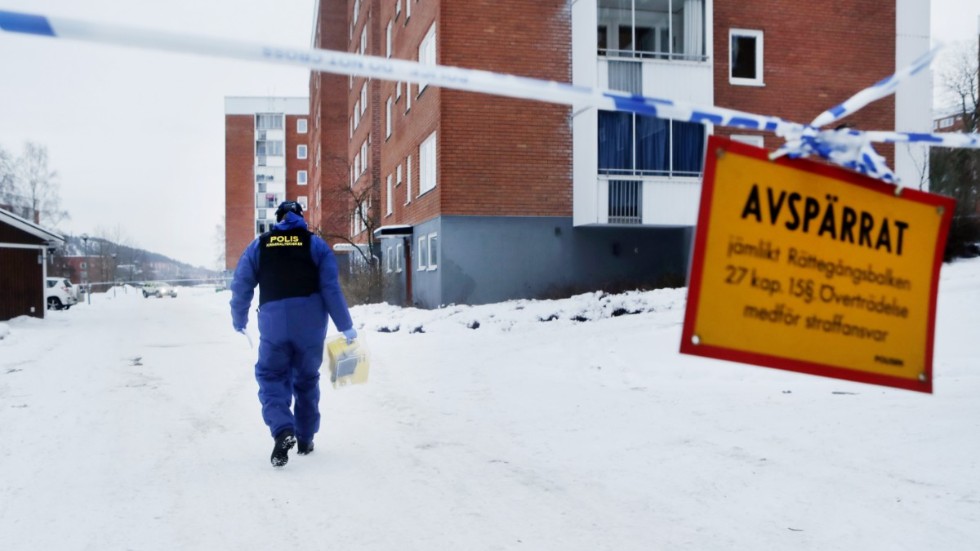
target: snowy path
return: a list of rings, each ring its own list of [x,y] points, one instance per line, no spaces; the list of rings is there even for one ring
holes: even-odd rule
[[[323,425],[315,452],[275,471],[268,463],[271,441],[261,421],[252,371],[255,351],[230,328],[226,294],[187,289],[178,299],[149,299],[119,291],[42,320],[14,319],[0,347],[0,527],[5,549],[212,549],[320,548],[376,550],[541,549],[569,550],[686,549],[975,549],[980,537],[980,360],[974,338],[980,319],[980,262],[944,268],[933,396],[678,355],[683,290],[625,296],[621,308],[644,313],[608,318],[579,324],[571,316],[601,317],[595,297],[426,311],[375,306],[354,309],[354,317],[374,355],[369,385],[336,389],[323,385]]]

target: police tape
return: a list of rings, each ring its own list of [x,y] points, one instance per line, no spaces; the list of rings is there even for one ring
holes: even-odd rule
[[[894,175],[871,146],[871,142],[902,143],[919,143],[931,146],[980,148],[980,134],[939,134],[878,131],[860,131],[851,129],[819,130],[820,126],[839,120],[871,102],[893,93],[901,82],[924,69],[935,56],[936,50],[931,51],[907,68],[879,82],[819,116],[809,126],[780,118],[713,106],[702,106],[671,100],[513,75],[320,49],[300,49],[62,18],[0,10],[0,31],[141,48],[297,66],[330,73],[413,83],[521,99],[569,105],[577,109],[586,108],[627,112],[686,122],[699,123],[738,129],[773,132],[787,141],[773,156],[787,155],[793,157],[818,155],[835,163],[890,182],[895,182]]]

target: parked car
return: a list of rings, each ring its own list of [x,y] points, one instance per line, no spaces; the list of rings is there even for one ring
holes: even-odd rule
[[[143,295],[145,298],[154,297],[161,298],[166,297],[177,298],[177,291],[174,287],[164,284],[151,284],[146,286],[142,290]]]
[[[56,310],[67,309],[78,303],[78,288],[71,283],[68,279],[59,277],[46,277],[45,301],[47,308]]]

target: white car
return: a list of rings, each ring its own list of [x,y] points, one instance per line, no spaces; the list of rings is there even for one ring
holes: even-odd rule
[[[74,305],[78,302],[78,288],[71,283],[67,278],[55,277],[46,278],[45,300],[47,308],[56,310],[67,309]]]
[[[159,298],[168,297],[177,298],[177,292],[175,288],[165,284],[158,284],[160,285],[155,285],[144,287],[142,291],[144,298],[155,297]]]

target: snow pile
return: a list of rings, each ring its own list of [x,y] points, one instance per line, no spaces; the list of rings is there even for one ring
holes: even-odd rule
[[[231,329],[227,292],[182,287],[176,299],[144,299],[137,290],[120,287],[66,311],[48,311],[46,319],[18,318],[8,322],[0,353],[0,534],[19,535],[4,540],[4,549],[215,549],[332,548],[350,550],[550,549],[565,551],[683,549],[975,550],[980,537],[980,353],[975,344],[980,319],[980,259],[944,266],[939,292],[934,396],[681,355],[678,349],[685,294],[683,289],[606,295],[591,293],[554,301],[516,301],[473,307],[454,305],[432,311],[375,305],[353,308],[353,316],[372,356],[370,382],[337,390],[322,384],[322,424],[312,456],[293,456],[282,470],[268,464],[273,441],[261,420],[253,371],[257,351]]]

